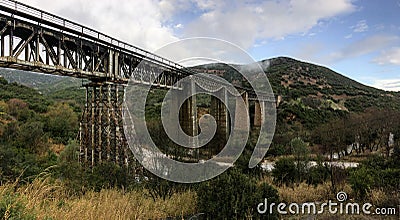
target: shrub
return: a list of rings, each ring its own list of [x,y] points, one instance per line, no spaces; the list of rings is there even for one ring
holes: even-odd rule
[[[258,186],[255,180],[243,174],[235,168],[234,168],[212,180],[202,183],[197,190],[199,211],[205,213],[209,219],[244,219],[252,217],[260,218],[277,219],[276,212],[269,216],[267,212],[261,216],[257,212],[257,205],[262,202],[267,198],[269,202],[277,202],[279,197],[276,190],[266,183],[259,185]]]
[[[272,175],[274,178],[274,182],[279,185],[285,184],[288,185],[293,184],[297,176],[297,171],[295,163],[293,158],[291,158],[285,157],[287,158],[282,158],[276,161],[274,169],[272,171]]]
[[[267,155],[277,156],[281,156],[287,154],[288,150],[289,151],[285,145],[281,144],[271,144],[270,149],[267,151]]]
[[[323,184],[326,180],[327,181],[330,176],[330,172],[329,167],[328,167],[320,162],[318,162],[316,166],[312,167],[308,170],[307,180],[307,184],[312,185],[315,187],[319,184]]]
[[[159,199],[166,200],[171,198],[175,193],[179,192],[183,192],[185,188],[185,184],[177,183],[163,179],[147,171],[146,170],[145,175],[145,176],[141,182],[147,190],[151,197],[152,197],[153,201],[157,201]],[[140,176],[138,180],[139,182],[140,180]]]
[[[78,116],[69,105],[65,104],[57,104],[50,107],[48,112],[46,114],[46,131],[50,134],[52,138],[58,142],[62,143],[67,144],[69,139],[73,138],[76,136],[78,125]]]
[[[352,171],[350,177],[350,183],[352,188],[356,195],[360,198],[364,198],[371,189],[373,185],[374,181],[373,174],[374,176],[373,171],[363,166],[360,168]]]
[[[17,196],[13,194],[9,193],[5,193],[1,198],[0,196],[0,216],[5,220],[14,220],[12,219],[27,220],[36,219],[35,215],[25,208],[25,205],[20,201],[19,201]]]
[[[88,187],[92,189],[97,192],[105,188],[126,188],[128,185],[128,174],[126,169],[117,165],[116,165],[111,162],[104,162],[95,166],[91,171],[89,170],[86,171]]]

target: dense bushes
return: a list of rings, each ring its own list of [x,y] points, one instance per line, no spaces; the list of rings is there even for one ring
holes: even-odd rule
[[[58,104],[51,106],[45,116],[46,131],[48,132],[53,139],[60,143],[67,144],[69,140],[75,138],[77,134],[78,128],[78,117],[77,115],[70,106],[64,103],[58,103]]]
[[[87,190],[92,190],[97,192],[103,189],[116,188],[122,188],[126,189],[130,187],[130,185],[135,183],[134,178],[125,167],[118,166],[111,162],[104,162],[97,165],[92,169],[88,168],[84,169],[78,162],[79,145],[74,141],[70,141],[58,158],[57,165],[52,170],[52,174],[54,178],[62,180],[64,184],[72,194],[79,194],[83,193]]]
[[[12,99],[17,99],[22,100],[28,104],[29,108],[30,109],[34,111],[39,113],[43,113],[47,111],[47,107],[52,104],[52,102],[44,97],[44,96],[40,94],[35,90],[31,88],[13,83],[7,83],[1,76],[0,91],[0,100],[8,101]]]
[[[0,198],[0,215],[3,219],[8,220],[12,220],[16,219],[21,220],[29,220],[36,219],[36,217],[33,212],[32,212],[25,207],[25,204],[18,200],[16,195],[15,195],[10,192],[5,192]]]
[[[346,112],[338,110],[334,110],[330,108],[328,109],[311,108],[303,105],[302,103],[296,103],[300,101],[298,101],[291,103],[285,103],[280,106],[280,110],[277,115],[278,119],[281,123],[286,123],[290,124],[296,121],[301,123],[305,129],[311,130],[320,124],[328,122],[331,119],[342,117],[346,115]]]
[[[355,192],[358,197],[363,198],[369,193],[373,190],[377,190],[379,189],[389,193],[395,192],[399,193],[400,185],[400,165],[399,161],[395,161],[392,159],[385,159],[380,156],[375,156],[362,163],[359,167],[353,170],[350,174],[350,183],[354,192]]]
[[[8,146],[0,144],[0,183],[14,182],[18,177],[21,182],[31,181],[38,174],[48,167],[56,164],[57,158],[55,154],[51,152],[48,152],[41,156],[40,157],[26,149],[20,149],[14,146]]]
[[[262,202],[267,198],[269,202],[273,202],[277,203],[279,199],[277,192],[275,189],[266,183],[258,185],[255,180],[243,174],[235,168],[233,168],[221,175],[200,185],[197,191],[198,199],[198,205],[199,211],[205,213],[209,219],[244,219],[252,217],[254,218],[277,219],[276,212],[272,215],[265,214],[260,216],[257,211],[257,205]]]
[[[290,157],[284,157],[276,161],[274,169],[272,171],[272,176],[276,185],[282,185],[293,186],[294,183],[300,184],[301,182],[306,181],[307,184],[316,186],[325,182],[332,177],[331,169],[333,169],[328,165],[321,162],[323,161],[318,161],[316,165],[312,166],[304,161],[298,163],[294,158]]]
[[[316,166],[310,167],[306,176],[306,180],[307,184],[311,185],[316,186],[319,184],[322,184],[328,180],[331,174],[330,169],[327,165],[324,164],[320,161],[318,161]]]
[[[4,82],[4,79],[0,79],[0,120],[0,182],[14,182],[19,176],[20,182],[29,181],[48,167],[57,164],[57,152],[51,147],[55,145],[67,144],[68,140],[76,138],[78,126],[78,116],[69,104],[59,103],[53,104],[53,102],[32,89],[12,83]],[[63,150],[61,146],[59,150]]]
[[[293,184],[297,176],[296,169],[297,171],[295,162],[293,158],[285,157],[276,161],[275,166],[272,172],[272,175],[276,184],[280,185],[284,184],[288,185]]]

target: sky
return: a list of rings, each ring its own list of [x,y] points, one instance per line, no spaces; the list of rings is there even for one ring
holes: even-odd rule
[[[285,56],[325,66],[364,84],[387,90],[400,91],[400,0],[266,0],[262,1],[254,0],[245,1],[213,0],[103,0],[92,1],[84,0],[22,0],[27,4],[58,15],[87,26],[141,48],[151,51],[155,51],[166,44],[190,37],[209,37],[221,39],[237,45],[246,51],[256,60],[261,60],[281,56]]]

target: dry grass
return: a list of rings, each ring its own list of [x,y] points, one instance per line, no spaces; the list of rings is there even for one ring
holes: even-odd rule
[[[290,203],[294,202],[299,203],[317,201],[325,201],[329,199],[333,199],[336,197],[331,193],[331,189],[329,184],[325,184],[316,186],[317,187],[310,186],[305,183],[302,183],[298,185],[293,187],[282,186],[277,188],[279,194],[281,199],[286,202]]]
[[[267,176],[262,180],[274,186],[277,190],[281,200],[288,203],[299,203],[320,201],[328,201],[329,199],[334,200],[336,199],[336,194],[333,194],[331,184],[328,182],[323,183],[316,186],[306,184],[305,182],[298,184],[294,184],[291,187],[283,185],[281,186],[277,186],[273,184],[272,177]],[[350,197],[352,194],[352,190],[349,184],[346,184],[339,186],[338,191],[342,191],[346,192]]]
[[[68,197],[61,183],[57,182],[52,182],[50,178],[37,179],[29,185],[18,188],[16,192],[13,192],[14,188],[14,184],[0,186],[0,199],[7,193],[13,193],[17,198],[10,207],[17,203],[21,204],[25,207],[24,212],[34,214],[39,219],[137,219],[156,219],[180,216],[191,214],[196,212],[196,193],[189,191],[173,195],[170,199],[153,201],[146,192],[140,190],[125,192],[121,190],[113,189],[102,190],[101,192],[95,192],[91,191],[82,196]],[[7,216],[1,216],[6,219]]]
[[[273,184],[272,177],[268,176],[261,180],[273,185],[278,191],[281,201],[287,204],[291,203],[295,203],[299,204],[307,202],[326,202],[330,200],[336,201],[336,194],[332,193],[330,183],[326,182],[315,187],[307,185],[306,183],[296,184],[292,187],[282,186],[277,186]],[[389,194],[383,190],[375,190],[367,195],[365,201],[355,201],[354,199],[353,192],[349,184],[342,184],[338,189],[338,191],[343,191],[347,193],[349,201],[362,203],[363,202],[368,202],[374,205],[374,207],[394,207],[388,204],[400,204],[400,197],[398,193],[393,192],[393,195]],[[306,219],[334,220],[338,219],[343,220],[361,220],[384,219],[399,219],[399,215],[385,215],[381,216],[373,215],[362,215],[330,214],[327,210],[323,214],[309,215],[306,214],[302,215],[282,215],[278,218],[283,219],[299,220]]]
[[[155,219],[164,219],[168,217],[187,216],[185,215],[196,213],[196,192],[188,191],[173,195],[170,199],[153,201],[146,191],[141,190],[137,190],[125,192],[117,189],[106,189],[99,192],[89,191],[85,195],[72,197],[65,189],[62,183],[49,178],[45,175],[24,186],[16,187],[16,183],[0,186],[0,204],[6,195],[12,195],[14,199],[11,204],[7,204],[6,211],[0,219],[10,219],[13,209],[18,206],[23,206],[17,211],[24,216],[36,216],[37,219]],[[315,187],[303,183],[290,187],[282,186],[277,188],[281,201],[289,203],[319,202],[336,199],[336,195],[331,192],[331,187],[329,183],[322,184]],[[304,219],[305,217],[319,219],[375,219],[370,216],[329,215],[327,212],[322,215],[314,216],[280,216],[285,219]],[[387,194],[383,191],[378,190],[371,192],[368,196],[368,201],[375,205],[384,205],[387,201]],[[346,192],[349,196],[352,201],[352,191],[348,184],[338,190]],[[266,177],[261,181],[272,183],[271,177]],[[398,199],[398,193],[394,197]],[[386,218],[395,216],[384,216]]]

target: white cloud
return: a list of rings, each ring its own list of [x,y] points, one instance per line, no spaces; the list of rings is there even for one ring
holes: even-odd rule
[[[182,28],[183,28],[183,24],[179,23],[180,24],[176,24],[174,27],[179,29]]]
[[[398,79],[388,79],[376,80],[373,82],[371,86],[388,91],[400,91],[400,78],[396,78]]]
[[[174,15],[179,13],[180,12],[190,10],[192,6],[192,4],[190,1],[184,0],[159,0],[157,5],[156,3],[154,6],[158,7],[163,17],[163,19],[168,19],[166,20],[172,19]]]
[[[353,41],[350,43],[345,45],[341,48],[338,48],[332,52],[328,51],[329,46],[322,42],[316,42],[301,44],[294,50],[294,56],[304,60],[325,65],[330,65],[342,60],[349,59],[362,56],[369,54],[378,53],[385,49],[396,44],[400,41],[400,37],[393,35],[373,35],[357,41]],[[398,61],[399,55],[398,53],[400,49],[396,48],[396,50],[390,50],[384,53],[379,57],[371,61],[374,62],[384,64],[383,61],[389,61],[393,64]],[[389,56],[392,59],[388,59]]]
[[[234,3],[233,1],[231,2],[222,0],[218,1],[212,0],[192,0],[197,6],[199,9],[207,11],[208,10],[219,8],[218,9],[224,8],[227,4]]]
[[[25,3],[41,9],[61,16],[87,26],[121,40],[139,47],[150,50],[154,50],[167,43],[178,40],[173,31],[173,27],[166,26],[164,23],[168,16],[171,16],[171,10],[168,5],[164,5],[160,2],[154,0],[148,1],[137,1],[123,0],[113,1],[99,0],[95,1],[77,0],[62,1],[46,0],[26,0]]]
[[[390,35],[374,35],[365,38],[359,41],[356,41],[346,46],[340,50],[330,54],[328,58],[329,62],[338,61],[345,59],[350,58],[361,56],[367,54],[381,50],[386,47],[398,41],[399,37],[398,36]]]
[[[352,38],[352,34],[349,34],[347,35],[343,38],[348,39]]]
[[[186,36],[204,36],[222,38],[237,44],[245,48],[249,48],[257,39],[266,39],[271,38],[278,39],[283,38],[288,35],[307,32],[322,20],[331,18],[354,10],[351,0],[343,0],[331,1],[319,0],[315,1],[307,0],[295,0],[267,1],[259,3],[251,2],[236,2],[227,4],[228,1],[219,1],[197,0],[197,6],[205,11],[199,18],[186,25],[187,29],[185,31]]]
[[[357,33],[364,32],[368,30],[369,28],[368,23],[367,25],[366,20],[360,20],[356,25],[352,27],[353,31]]]
[[[352,0],[338,0],[334,1],[316,0],[247,1],[181,0],[154,0],[142,1],[118,0],[118,2],[105,0],[90,1],[82,0],[57,1],[51,0],[26,0],[26,3],[85,25],[139,47],[152,51],[166,44],[179,40],[178,35],[184,37],[211,37],[220,38],[239,45],[245,49],[251,48],[257,42],[272,39],[285,39],[288,35],[309,33],[312,28],[326,22],[326,20],[356,10]]]
[[[373,61],[378,64],[380,65],[391,64],[396,65],[400,65],[400,47],[395,47],[388,50],[382,52],[380,56],[375,58]]]
[[[321,53],[325,48],[323,44],[319,42],[314,42],[311,44],[300,44],[296,51],[294,52],[294,56],[302,60],[312,62],[320,62]]]

